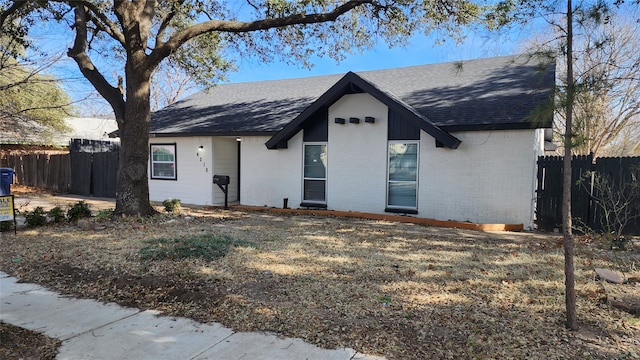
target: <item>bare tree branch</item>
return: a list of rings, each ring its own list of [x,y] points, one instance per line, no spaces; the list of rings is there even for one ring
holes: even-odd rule
[[[117,118],[120,122],[124,117],[124,100],[123,96],[117,87],[111,86],[101,73],[97,69],[86,52],[87,48],[87,22],[86,24],[87,15],[84,7],[81,3],[75,7],[75,25],[76,35],[73,48],[69,49],[68,56],[74,59],[78,65],[82,73],[100,94],[113,108]]]
[[[149,57],[150,65],[155,66],[167,56],[178,48],[187,41],[199,35],[209,32],[216,31],[234,33],[241,33],[283,27],[293,25],[299,25],[335,21],[338,17],[355,8],[362,5],[376,3],[371,0],[353,0],[345,3],[326,13],[303,14],[298,14],[277,18],[269,18],[250,22],[215,20],[211,20],[194,25],[176,33],[166,42],[155,48]]]

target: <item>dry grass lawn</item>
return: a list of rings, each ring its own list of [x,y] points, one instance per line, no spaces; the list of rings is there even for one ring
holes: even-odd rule
[[[628,277],[640,277],[640,247],[636,242],[630,250],[614,252],[587,238],[577,238],[575,266],[580,330],[574,333],[564,329],[564,286],[562,242],[559,236],[523,233],[486,233],[370,220],[214,210],[184,210],[189,216],[159,216],[152,219],[126,219],[97,222],[94,230],[68,225],[19,230],[17,237],[5,232],[0,239],[0,269],[27,282],[40,283],[67,294],[113,302],[139,308],[161,310],[164,314],[186,316],[203,322],[218,321],[239,331],[262,330],[300,338],[323,347],[349,347],[365,353],[383,355],[390,359],[463,358],[531,358],[640,359],[640,318],[609,306],[602,282],[595,277],[595,266],[622,272]],[[198,258],[142,260],[140,251],[150,240],[191,238],[211,234],[225,234],[242,242],[216,261]],[[633,294],[627,300],[638,301],[640,283],[614,285],[619,294]]]

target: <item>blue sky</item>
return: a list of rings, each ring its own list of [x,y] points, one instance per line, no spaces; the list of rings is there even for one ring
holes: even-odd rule
[[[434,38],[423,35],[417,35],[412,38],[407,46],[390,48],[384,43],[379,44],[372,49],[364,52],[351,54],[344,60],[339,63],[329,58],[314,58],[312,63],[316,64],[311,70],[280,62],[270,63],[261,63],[255,59],[237,60],[238,71],[230,74],[228,82],[238,82],[255,81],[345,73],[349,71],[361,71],[383,69],[471,59],[514,54],[523,51],[522,44],[525,34],[520,30],[507,35],[467,33],[467,37],[462,43],[457,44],[451,39],[440,45],[435,44]]]

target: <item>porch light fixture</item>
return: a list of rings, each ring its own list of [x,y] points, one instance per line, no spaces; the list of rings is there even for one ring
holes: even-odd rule
[[[204,146],[200,145],[198,148],[198,151],[200,151],[204,150]]]
[[[360,119],[355,117],[350,117],[349,119],[349,123],[355,124],[359,124],[360,123]]]
[[[345,124],[345,119],[343,118],[335,118],[334,121],[337,124]]]
[[[242,138],[241,137],[237,137],[236,136],[235,141],[240,142],[242,141]]]

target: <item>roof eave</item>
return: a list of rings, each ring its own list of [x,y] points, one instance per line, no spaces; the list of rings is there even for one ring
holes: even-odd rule
[[[503,130],[527,130],[543,128],[552,128],[552,121],[546,121],[543,123],[519,122],[511,123],[487,124],[475,124],[453,125],[440,125],[439,128],[449,133],[451,132],[472,131],[480,131]]]
[[[191,132],[187,133],[181,132],[150,132],[149,136],[150,138],[163,137],[182,137],[205,136],[266,136],[272,136],[278,132],[276,131],[224,131],[220,132]]]

